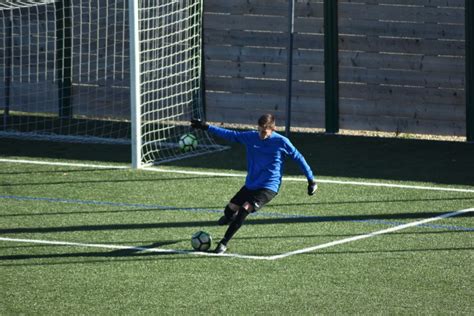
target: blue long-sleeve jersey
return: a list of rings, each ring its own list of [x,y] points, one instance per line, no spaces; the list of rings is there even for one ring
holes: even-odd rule
[[[229,130],[210,125],[208,131],[215,135],[230,141],[245,144],[247,152],[247,166],[248,172],[245,184],[247,188],[252,190],[265,188],[277,192],[280,188],[283,171],[284,159],[288,156],[297,162],[308,180],[314,180],[313,172],[302,155],[292,144],[289,139],[273,131],[270,137],[261,140],[258,131],[249,131],[241,132]]]

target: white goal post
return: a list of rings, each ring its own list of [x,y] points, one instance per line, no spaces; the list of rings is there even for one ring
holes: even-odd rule
[[[202,0],[13,0],[0,2],[0,137],[15,137],[80,142],[119,143],[132,145],[132,164],[135,168],[207,153],[225,148],[216,144],[206,132],[190,130],[189,121],[193,117],[204,117],[202,94]],[[198,139],[198,146],[194,151],[184,152],[178,148],[179,138],[185,133],[193,133]]]

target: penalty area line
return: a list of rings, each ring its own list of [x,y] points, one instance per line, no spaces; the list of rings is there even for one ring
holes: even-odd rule
[[[271,256],[266,256],[244,255],[232,253],[217,254],[210,252],[203,252],[182,250],[155,248],[149,248],[121,245],[99,244],[94,244],[74,242],[45,240],[23,239],[0,237],[0,241],[26,243],[44,244],[53,245],[100,248],[111,249],[130,250],[157,253],[166,254],[176,254],[195,255],[213,257],[230,257],[243,259],[260,260],[265,260],[270,261],[282,259],[290,256],[302,254],[318,250],[373,237],[398,231],[430,222],[448,218],[474,211],[474,208],[469,208],[439,215],[435,217],[425,219],[400,225],[387,229],[377,231],[370,233],[337,240],[330,242],[285,253]]]
[[[398,231],[423,224],[443,219],[460,215],[466,213],[474,211],[474,208],[470,208],[443,214],[438,216],[404,224],[390,228],[362,235],[359,235],[327,243],[314,246],[293,251],[278,255],[268,257],[269,260],[275,260],[280,259],[291,256],[315,251],[316,250],[327,248],[338,245],[355,241],[369,238]]]

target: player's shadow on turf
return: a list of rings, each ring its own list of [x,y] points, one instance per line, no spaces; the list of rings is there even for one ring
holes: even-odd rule
[[[80,257],[85,258],[93,257],[116,258],[124,257],[163,256],[175,255],[179,252],[159,252],[147,251],[146,249],[160,248],[161,247],[175,244],[188,240],[174,240],[170,241],[155,242],[149,245],[135,246],[133,248],[121,249],[109,251],[93,252],[84,252],[62,253],[31,254],[8,255],[0,256],[0,261],[11,260],[45,259],[68,258]],[[88,261],[83,261],[82,263],[88,263]],[[2,263],[0,266],[4,266]]]

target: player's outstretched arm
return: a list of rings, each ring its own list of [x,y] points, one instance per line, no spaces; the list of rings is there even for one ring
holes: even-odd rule
[[[247,139],[246,136],[248,133],[230,130],[212,125],[210,125],[201,119],[193,118],[191,121],[191,127],[195,129],[199,129],[208,131],[212,134],[225,139],[233,142],[246,143]]]

